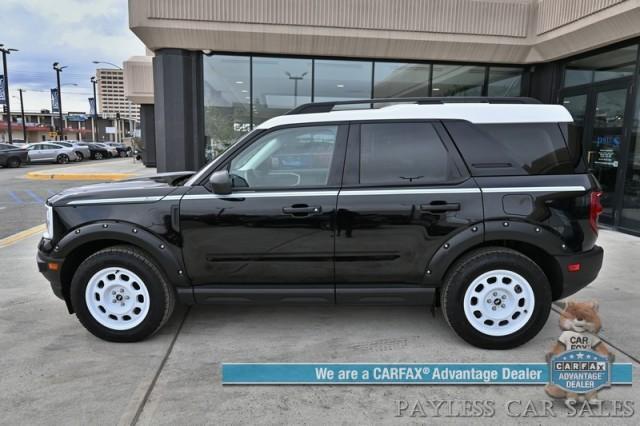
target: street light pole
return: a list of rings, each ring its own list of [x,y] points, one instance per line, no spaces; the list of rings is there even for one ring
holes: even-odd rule
[[[297,104],[298,82],[301,81],[308,72],[304,72],[299,76],[294,76],[289,73],[290,72],[285,72],[289,79],[294,81],[294,105],[292,105],[296,108]]]
[[[4,92],[5,102],[7,114],[7,118],[8,138],[9,144],[12,144],[12,138],[11,115],[10,104],[9,91],[8,78],[7,63],[7,59],[6,55],[10,54],[13,51],[18,51],[17,49],[9,48],[5,48],[4,44],[0,44],[0,50],[2,53],[3,64],[4,82]]]
[[[58,113],[59,119],[59,140],[63,140],[64,127],[64,123],[62,111],[61,97],[61,93],[60,74],[64,68],[68,66],[62,66],[57,62],[53,62],[53,68],[56,72],[57,87],[58,103],[59,115]]]
[[[92,84],[93,88],[94,109],[92,117],[92,137],[94,142],[98,140],[96,140],[97,119],[98,103],[96,93],[96,86],[97,80],[95,76],[92,76],[90,80]]]
[[[23,95],[24,89],[20,88],[21,89],[18,89],[19,93],[21,110],[21,115],[23,131],[23,137],[24,143],[28,143],[25,116],[24,110]]]

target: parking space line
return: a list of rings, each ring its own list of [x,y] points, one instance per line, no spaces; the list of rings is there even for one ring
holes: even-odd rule
[[[15,203],[20,204],[24,204],[24,201],[13,191],[7,191],[9,195],[14,201]]]
[[[40,203],[44,203],[44,200],[31,190],[28,190],[28,189],[24,191],[33,199],[37,202]]]
[[[0,240],[0,249],[8,247],[18,242],[37,234],[44,232],[45,228],[45,224],[41,224],[22,231],[4,238]]]

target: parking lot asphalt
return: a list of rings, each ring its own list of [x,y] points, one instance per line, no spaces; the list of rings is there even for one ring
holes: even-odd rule
[[[209,306],[179,307],[161,332],[143,343],[117,344],[101,341],[84,330],[74,316],[68,315],[62,301],[56,299],[35,266],[36,236],[0,250],[1,283],[0,288],[0,413],[1,424],[283,424],[399,424],[433,422],[434,418],[396,417],[396,400],[494,400],[496,409],[494,418],[440,418],[448,424],[549,424],[570,421],[577,424],[638,424],[640,335],[637,321],[640,267],[640,239],[611,231],[601,231],[600,243],[605,247],[605,264],[597,281],[572,298],[600,300],[604,329],[601,335],[617,356],[616,361],[634,364],[634,386],[614,386],[599,393],[600,400],[632,400],[636,414],[631,418],[567,418],[567,409],[558,400],[553,404],[557,418],[510,418],[504,407],[508,400],[547,401],[542,386],[430,386],[414,385],[222,386],[220,370],[221,362],[541,362],[559,335],[558,314],[553,312],[541,333],[526,345],[506,352],[475,349],[454,335],[437,310],[434,318],[426,307],[303,306]]]
[[[155,169],[147,169],[139,162],[134,164],[132,158],[123,158],[98,161],[85,161],[63,165],[49,164],[25,165],[17,169],[0,168],[0,239],[40,224],[44,223],[44,203],[47,198],[64,189],[80,185],[98,183],[94,181],[88,181],[78,180],[74,181],[56,180],[31,180],[26,178],[26,174],[30,172],[68,171],[77,173],[82,172],[92,173],[123,172],[141,174],[153,173]]]

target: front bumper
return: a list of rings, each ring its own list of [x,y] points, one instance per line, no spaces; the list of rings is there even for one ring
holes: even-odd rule
[[[604,251],[601,247],[596,245],[591,250],[576,254],[564,256],[557,256],[556,259],[562,272],[562,291],[558,299],[567,297],[577,292],[595,280],[602,266]],[[579,264],[581,268],[577,271],[571,273],[568,266],[573,264]]]
[[[53,293],[59,298],[66,301],[65,296],[63,292],[61,274],[62,264],[63,260],[56,258],[52,258],[49,254],[51,250],[51,239],[43,238],[39,241],[36,259],[39,271],[50,283]],[[48,265],[53,262],[58,263],[58,270],[52,270]]]

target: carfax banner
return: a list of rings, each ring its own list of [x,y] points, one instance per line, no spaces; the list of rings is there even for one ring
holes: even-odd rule
[[[223,363],[222,368],[222,383],[228,385],[241,384],[388,384],[495,385],[542,385],[562,379],[565,388],[572,385],[577,389],[592,389],[600,387],[600,381],[604,380],[608,383],[618,385],[632,385],[632,363],[615,363],[605,370],[605,378],[595,377],[599,371],[591,371],[592,363],[566,365],[567,369],[565,377],[555,370],[560,364],[536,363],[411,363],[371,364],[329,363]]]

